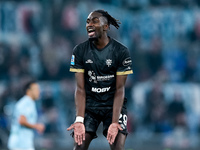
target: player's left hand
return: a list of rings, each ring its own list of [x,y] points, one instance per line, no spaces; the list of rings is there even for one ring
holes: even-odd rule
[[[111,144],[112,145],[113,144],[118,133],[118,130],[123,130],[120,125],[121,124],[116,123],[112,123],[109,127],[107,135],[107,139],[110,145]]]

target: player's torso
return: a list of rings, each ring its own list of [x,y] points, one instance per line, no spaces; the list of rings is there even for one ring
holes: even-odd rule
[[[85,74],[86,74],[86,78],[89,78],[95,81],[108,81],[114,77],[115,77],[117,68],[116,55],[113,51],[112,48],[112,46],[109,46],[102,50],[93,49],[93,47],[89,48],[88,52],[87,50],[86,52],[83,59]],[[101,82],[98,83],[101,84]]]
[[[116,51],[114,47],[113,42],[110,42],[104,49],[100,50],[98,50],[95,46],[90,43],[85,50],[83,59],[85,76],[85,86],[86,90],[87,98],[91,98],[99,100],[105,100],[112,99],[114,96],[115,89],[116,83],[117,60],[117,56]]]

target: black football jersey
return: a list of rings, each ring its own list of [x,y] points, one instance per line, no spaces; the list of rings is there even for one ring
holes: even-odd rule
[[[85,84],[86,98],[86,107],[93,108],[110,107],[114,106],[113,105],[114,96],[116,88],[116,75],[125,75],[133,73],[132,68],[132,63],[130,55],[128,49],[123,45],[114,39],[110,38],[109,42],[104,48],[99,50],[95,46],[92,42],[88,40],[78,45],[74,48],[73,53],[71,59],[70,72],[80,72],[84,73]]]

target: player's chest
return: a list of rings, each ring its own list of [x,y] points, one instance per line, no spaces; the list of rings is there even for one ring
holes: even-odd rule
[[[117,66],[117,62],[115,54],[114,55],[113,51],[105,50],[107,51],[91,51],[87,52],[85,56],[83,61],[84,65],[85,70],[86,69],[89,68],[87,69],[93,68],[104,71],[105,72],[106,70],[106,72],[111,70],[115,70],[115,69]]]

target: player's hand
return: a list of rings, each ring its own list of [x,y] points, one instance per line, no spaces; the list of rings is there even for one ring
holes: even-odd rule
[[[44,132],[45,128],[46,127],[42,124],[35,124],[35,128],[38,132],[38,133],[42,134]]]
[[[72,129],[74,129],[74,136],[75,142],[79,145],[81,145],[85,139],[85,128],[84,124],[80,122],[77,122],[73,124],[68,128],[67,129],[68,131]]]
[[[113,144],[118,133],[118,130],[123,130],[120,125],[121,124],[116,123],[112,123],[109,127],[107,135],[107,139],[110,145],[111,144],[112,145]]]

